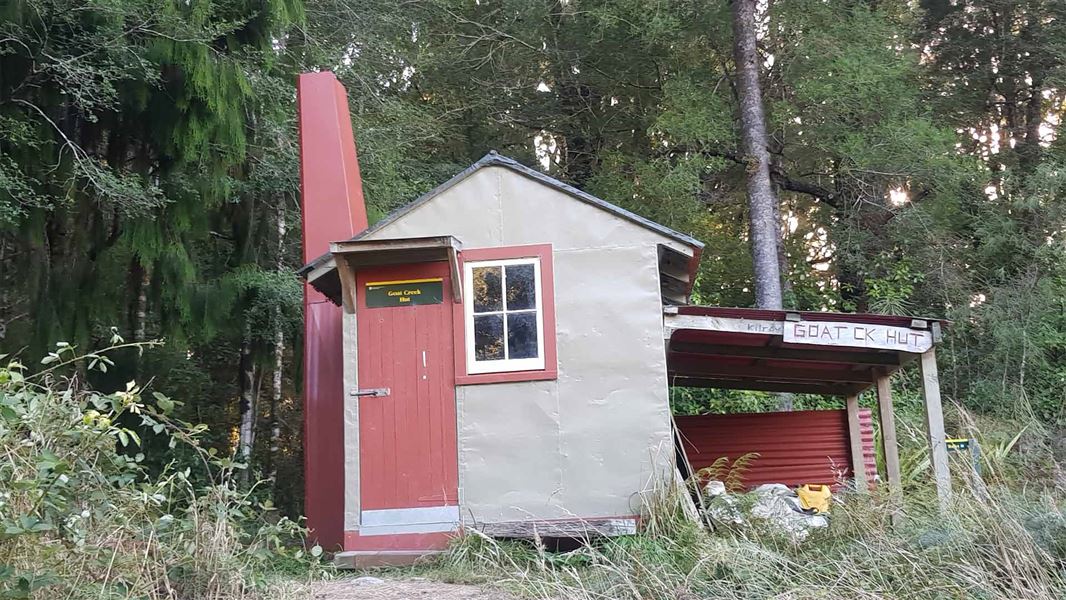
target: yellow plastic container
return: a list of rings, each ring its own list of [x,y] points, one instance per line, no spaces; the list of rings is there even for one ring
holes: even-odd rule
[[[813,509],[819,513],[828,513],[830,509],[832,494],[828,485],[808,484],[803,484],[796,491],[802,507],[806,509]]]

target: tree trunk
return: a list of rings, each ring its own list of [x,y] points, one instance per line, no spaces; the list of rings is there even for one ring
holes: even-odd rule
[[[1040,127],[1044,120],[1043,108],[1044,100],[1042,96],[1043,82],[1041,76],[1033,76],[1032,83],[1030,87],[1030,97],[1026,106],[1025,135],[1018,145],[1018,153],[1022,170],[1026,174],[1032,173],[1040,162],[1042,151],[1040,144]]]
[[[565,176],[571,183],[579,188],[584,188],[594,174],[599,154],[600,143],[592,129],[595,116],[585,119],[577,119],[563,130],[565,143],[563,144]],[[600,100],[598,94],[588,86],[578,82],[569,81],[558,84],[561,109],[568,115],[582,115],[586,112],[591,113]]]
[[[137,342],[144,342],[146,337],[147,305],[147,301],[148,288],[151,282],[151,278],[148,269],[140,266],[138,262],[138,268],[137,295],[134,318],[134,340]]]
[[[255,367],[252,357],[252,343],[250,327],[246,325],[240,351],[239,368],[239,382],[240,398],[239,409],[240,415],[237,460],[248,465],[250,460],[254,443],[256,413],[255,400],[256,396],[255,375]],[[250,465],[240,473],[240,481],[246,485],[249,481]]]
[[[741,126],[741,149],[744,157],[749,201],[749,213],[751,248],[753,260],[756,303],[758,308],[777,309],[782,308],[782,291],[778,255],[778,224],[775,219],[777,200],[770,180],[770,159],[767,147],[767,131],[759,81],[759,58],[756,45],[755,0],[733,0],[732,7],[734,41],[733,45]]]
[[[780,210],[780,204],[775,201],[773,218],[776,225],[777,256],[778,266],[781,284],[782,299],[790,299],[790,307],[795,308],[795,302],[792,296],[792,287],[789,277],[789,262],[786,250],[785,241],[788,234],[788,229],[787,224],[782,221]]]
[[[281,435],[280,424],[277,413],[282,394],[282,383],[284,348],[284,334],[280,326],[275,329],[274,348],[274,367],[272,375],[272,385],[270,405],[270,443],[269,447],[267,476],[272,482],[276,480],[277,468],[277,460],[280,448],[280,439]]]
[[[280,425],[277,413],[282,395],[283,365],[285,342],[280,308],[275,308],[274,350],[274,363],[270,404],[270,440],[267,470],[268,478],[276,490],[277,461],[280,447]],[[286,227],[283,200],[279,199],[276,217],[278,242],[274,268],[280,273],[284,270],[284,240],[286,232]]]

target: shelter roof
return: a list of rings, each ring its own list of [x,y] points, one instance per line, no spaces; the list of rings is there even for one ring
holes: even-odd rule
[[[788,311],[698,306],[665,307],[664,316],[668,371],[671,385],[697,387],[838,395],[855,395],[872,386],[876,377],[895,371],[935,345],[946,322],[940,320],[891,315]]]

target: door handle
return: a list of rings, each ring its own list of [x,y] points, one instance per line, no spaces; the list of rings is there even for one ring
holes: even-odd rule
[[[350,391],[350,396],[355,397],[385,397],[390,395],[390,388],[374,388],[370,389],[359,389]]]

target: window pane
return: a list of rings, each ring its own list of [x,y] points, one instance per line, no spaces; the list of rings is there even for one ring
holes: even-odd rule
[[[481,312],[502,311],[501,266],[477,267],[472,268],[473,308],[474,313]]]
[[[526,313],[508,314],[508,347],[510,359],[533,358],[538,357],[538,346],[536,312]]]
[[[503,315],[479,315],[474,317],[474,328],[475,360],[481,361],[494,360],[501,360],[505,358],[503,344]]]
[[[507,302],[507,310],[513,310],[531,309],[536,307],[534,268],[533,264],[520,264],[506,266]]]

